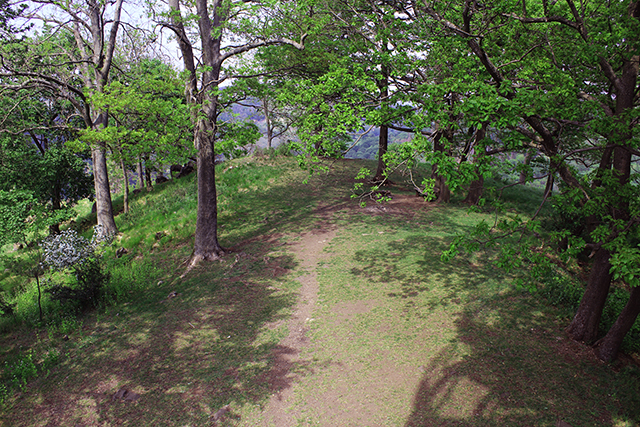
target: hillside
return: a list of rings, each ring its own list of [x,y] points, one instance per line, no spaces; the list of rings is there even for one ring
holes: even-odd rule
[[[195,226],[196,190],[194,176],[157,185],[152,193],[136,195],[130,213],[116,217],[121,234],[104,255],[111,277],[107,302],[77,318],[58,313],[53,303],[46,304],[48,324],[37,326],[36,310],[18,312],[15,320],[0,319],[0,359],[4,368],[0,426],[385,426],[559,426],[632,426],[640,424],[640,371],[628,357],[613,365],[601,364],[587,347],[569,340],[563,331],[570,312],[550,306],[543,298],[516,290],[510,277],[495,268],[491,250],[444,263],[439,256],[454,236],[465,232],[492,213],[470,213],[465,205],[432,205],[405,189],[402,176],[393,177],[392,199],[383,205],[370,201],[364,207],[351,197],[355,175],[364,162],[351,160],[332,161],[329,172],[307,176],[291,158],[248,157],[218,165],[221,242],[230,252],[221,261],[204,264],[184,275]],[[504,194],[513,209],[525,210],[521,202],[540,196],[540,192],[515,189]],[[24,286],[24,307],[35,302],[34,284]],[[115,250],[126,247],[128,254],[116,259]]]

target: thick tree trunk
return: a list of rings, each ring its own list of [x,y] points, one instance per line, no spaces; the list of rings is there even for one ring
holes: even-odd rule
[[[203,63],[211,68],[203,73],[203,82],[210,87],[204,94],[201,106],[204,117],[199,118],[196,125],[195,138],[195,143],[198,154],[197,164],[198,198],[197,216],[194,251],[190,265],[194,265],[203,260],[216,260],[225,252],[218,242],[217,225],[217,195],[215,175],[215,144],[217,128],[218,104],[217,90],[222,60],[220,52],[221,44],[221,35],[212,36],[213,29],[218,30],[221,26],[219,11],[221,0],[217,0],[212,4],[213,21],[209,16],[206,0],[197,0],[196,5],[199,17],[199,26],[202,43]]]
[[[106,160],[106,153],[104,147],[94,147],[91,149],[93,162],[94,176],[94,182],[96,202],[97,224],[103,226],[103,232],[107,234],[115,234],[118,232],[114,218]]]
[[[469,204],[474,205],[478,205],[478,204],[483,193],[484,185],[484,177],[480,174],[478,174],[479,178],[471,182],[468,194],[467,195],[463,202]]]
[[[217,194],[215,176],[215,159],[213,130],[211,124],[205,118],[198,122],[195,138],[198,150],[197,171],[198,193],[197,221],[196,226],[194,250],[191,262],[192,266],[203,260],[215,260],[226,252],[218,243],[217,224]]]
[[[385,177],[386,164],[384,160],[384,156],[388,149],[388,125],[380,125],[378,157],[377,170],[373,180],[374,183],[381,183],[385,180],[386,176]]]
[[[628,112],[633,109],[637,77],[640,65],[640,58],[636,55],[624,63],[621,77],[613,81],[616,88],[616,108],[615,115],[619,123],[618,128],[610,136],[610,141],[620,145],[613,150],[612,167],[621,187],[627,184],[630,178],[631,153],[624,146],[633,136],[628,130],[629,126],[625,118]],[[611,275],[610,253],[601,248],[596,254],[589,281],[583,300],[573,321],[568,330],[574,339],[590,342],[595,340],[602,311],[610,287]],[[623,199],[610,208],[612,215],[614,219],[629,220],[629,199]],[[605,357],[612,357],[617,336],[624,329],[622,325],[614,331],[612,336],[599,345]],[[601,168],[607,168],[609,161],[610,152],[604,151],[601,163]],[[633,303],[630,309],[632,313],[635,308]]]
[[[614,324],[603,338],[596,342],[594,346],[597,355],[602,361],[610,362],[616,359],[622,344],[624,338],[635,322],[640,312],[640,287],[636,287],[631,289],[630,298]]]
[[[598,330],[602,312],[610,287],[611,282],[610,263],[610,252],[605,249],[601,248],[596,251],[591,269],[590,275],[586,289],[577,312],[567,330],[570,336],[575,340],[591,343],[597,338]]]

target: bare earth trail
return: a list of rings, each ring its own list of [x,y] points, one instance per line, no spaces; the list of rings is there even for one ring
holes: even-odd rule
[[[381,295],[372,298],[363,293],[363,297],[331,304],[319,299],[320,290],[319,271],[326,270],[334,254],[326,250],[342,229],[332,223],[331,213],[335,208],[326,207],[315,211],[319,221],[315,228],[298,236],[298,240],[291,243],[289,249],[299,264],[295,272],[301,285],[298,291],[298,302],[287,324],[289,334],[273,352],[273,368],[268,380],[274,393],[268,401],[255,412],[242,414],[241,426],[289,427],[317,425],[322,426],[403,426],[410,415],[415,392],[419,387],[424,368],[412,359],[414,355],[421,355],[418,349],[407,349],[411,359],[409,363],[396,355],[396,349],[377,349],[378,341],[369,336],[362,336],[357,330],[361,321],[368,318],[369,312],[379,310],[390,311],[391,317],[385,317],[372,333],[387,334],[397,320],[398,310],[386,307]],[[333,339],[322,339],[322,333],[334,334],[349,348],[337,348]],[[347,241],[338,245],[344,250],[343,259],[350,258],[355,250]],[[323,293],[331,293],[331,287],[345,285],[328,281]],[[312,328],[317,325],[320,339],[314,340]],[[378,213],[375,206],[364,209],[374,215]],[[395,203],[385,209],[393,210]],[[364,346],[358,340],[368,341]],[[361,347],[361,352],[351,346]],[[317,324],[322,317],[322,325]],[[382,405],[380,399],[386,399]]]
[[[299,300],[294,313],[287,323],[289,334],[274,351],[275,361],[274,371],[289,377],[296,377],[295,372],[282,372],[286,370],[295,370],[295,367],[301,364],[301,354],[303,350],[309,343],[309,323],[313,321],[313,312],[316,307],[319,288],[317,273],[318,262],[329,257],[323,251],[324,247],[335,237],[336,231],[332,229],[328,230],[315,230],[302,235],[300,240],[290,247],[300,263],[299,268],[303,274],[296,279],[302,283],[299,292]],[[293,387],[288,387],[274,394],[265,407],[263,414],[266,425],[288,427],[297,425],[288,409],[293,403]],[[274,388],[278,384],[271,384]]]

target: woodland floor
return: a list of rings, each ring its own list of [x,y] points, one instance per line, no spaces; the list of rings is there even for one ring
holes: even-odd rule
[[[554,377],[556,369],[570,365],[579,373],[587,366],[601,365],[588,348],[567,338],[560,323],[541,322],[508,339],[508,345],[525,342],[526,352],[533,352],[525,362],[540,365],[513,367],[506,363],[505,372],[500,372],[500,359],[506,356],[503,344],[473,362],[457,354],[447,337],[463,323],[466,330],[474,319],[459,320],[466,315],[462,304],[459,311],[437,313],[424,324],[425,331],[415,335],[434,334],[444,338],[444,345],[436,349],[422,349],[421,341],[390,347],[380,335],[399,334],[401,319],[411,311],[412,301],[405,301],[404,307],[390,307],[382,298],[399,296],[391,293],[371,297],[368,292],[324,309],[317,304],[330,289],[320,290],[317,273],[330,264],[332,250],[326,250],[342,229],[332,221],[332,211],[344,209],[345,205],[319,207],[316,211],[317,222],[313,230],[302,234],[289,248],[299,262],[299,299],[292,316],[287,322],[289,334],[274,351],[273,373],[267,379],[273,394],[259,409],[243,413],[241,425],[284,427],[307,426],[403,426],[407,427],[492,425],[529,426],[550,425],[562,427],[593,425],[639,425],[632,421],[616,423],[607,409],[581,408],[587,402],[573,401],[574,408],[557,408],[554,401],[537,389],[548,389],[563,379]],[[383,206],[374,204],[361,210],[369,214],[392,218],[416,218],[416,213],[428,211],[435,206],[415,197],[403,195]],[[372,313],[395,309],[399,312],[377,320],[375,329],[358,338],[360,324]],[[503,332],[474,330],[470,328],[462,339],[470,342],[479,341],[486,345],[486,335],[497,339]],[[400,299],[409,300],[428,289],[404,285]],[[574,411],[591,413],[578,424],[570,424],[562,418],[571,418]],[[540,408],[528,408],[532,398],[545,400],[543,414],[536,413]],[[366,341],[364,355],[347,351],[362,340]],[[517,354],[507,347],[507,358],[522,359],[522,347]],[[393,282],[392,271],[381,275],[377,280]],[[555,358],[560,364],[550,368],[545,357]],[[325,282],[325,286],[344,286],[344,283]],[[336,341],[346,343],[344,349],[336,348]],[[502,301],[507,303],[520,298],[512,296]],[[626,357],[624,364],[636,362]],[[331,327],[317,334],[318,328]],[[373,235],[390,231],[373,231]],[[322,339],[323,334],[330,334],[330,338]],[[460,298],[454,298],[453,303],[460,303]]]
[[[91,316],[69,337],[54,336],[55,345],[66,346],[65,359],[48,376],[33,381],[7,405],[11,411],[0,415],[0,426],[192,426],[321,427],[518,426],[638,426],[640,421],[639,409],[625,402],[624,392],[639,385],[619,375],[632,361],[625,359],[618,365],[602,365],[584,345],[569,340],[563,331],[568,319],[558,317],[555,310],[526,293],[514,291],[507,278],[483,257],[464,257],[445,264],[438,257],[453,235],[464,231],[472,221],[462,208],[455,213],[393,189],[394,197],[388,204],[369,203],[365,208],[347,197],[327,197],[316,203],[303,225],[271,228],[272,217],[263,217],[268,231],[235,246],[222,262],[197,267],[183,280],[165,280],[150,285],[143,298]],[[0,345],[18,347],[29,340],[17,333],[0,337]],[[132,401],[117,394],[126,389]]]

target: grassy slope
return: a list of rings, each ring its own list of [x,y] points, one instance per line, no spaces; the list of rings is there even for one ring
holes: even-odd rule
[[[131,252],[117,261],[108,253],[114,278],[110,287],[119,302],[83,317],[81,324],[68,320],[41,329],[15,329],[0,336],[0,358],[12,364],[31,347],[34,361],[51,367],[8,399],[0,417],[0,426],[77,425],[145,425],[188,426],[211,425],[211,415],[228,403],[234,410],[226,425],[266,425],[261,411],[273,392],[273,350],[288,332],[286,322],[296,302],[300,262],[289,248],[301,233],[322,225],[313,210],[320,205],[333,207],[330,220],[338,225],[338,233],[327,249],[329,257],[318,269],[320,288],[309,345],[303,352],[305,363],[287,385],[293,387],[298,425],[369,425],[373,426],[470,425],[555,425],[560,418],[575,426],[635,425],[640,421],[637,377],[629,368],[619,372],[595,362],[584,348],[565,339],[557,312],[531,297],[513,291],[507,280],[480,256],[441,264],[439,254],[453,234],[462,232],[481,216],[456,207],[407,210],[392,215],[372,208],[360,209],[348,199],[350,182],[360,162],[337,162],[331,174],[313,177],[307,185],[301,183],[304,175],[290,160],[274,162],[247,159],[220,166],[220,216],[222,243],[235,251],[222,261],[204,265],[181,280],[179,264],[189,256],[195,220],[195,188],[193,179],[167,184],[134,202],[131,214],[117,220],[123,235],[119,244]],[[142,395],[135,403],[111,402],[110,397],[122,386]]]

